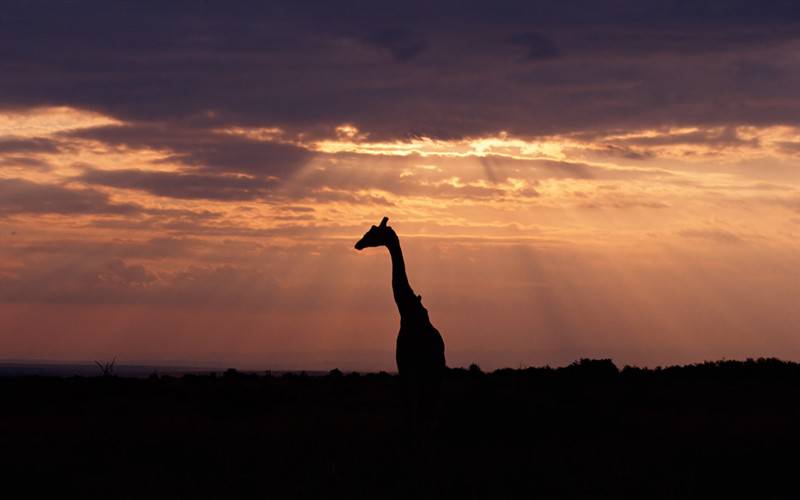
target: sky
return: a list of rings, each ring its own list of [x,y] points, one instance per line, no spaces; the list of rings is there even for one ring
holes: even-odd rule
[[[476,362],[485,368],[565,364],[585,356],[647,366],[763,356],[800,360],[800,11],[793,1],[609,0],[488,2],[66,1],[6,0],[0,13],[0,359],[78,361],[118,357],[118,362],[175,363],[260,369],[315,369],[392,370],[399,317],[391,297],[389,257],[384,249],[353,250],[353,243],[385,215],[401,238],[411,284],[445,339],[450,367]]]

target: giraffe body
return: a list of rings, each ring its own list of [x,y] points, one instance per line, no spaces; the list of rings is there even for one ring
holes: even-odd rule
[[[419,300],[401,316],[401,323],[396,346],[396,361],[400,375],[411,375],[425,379],[436,380],[441,379],[441,373],[445,366],[444,347],[444,342],[439,332],[430,322],[427,311]]]

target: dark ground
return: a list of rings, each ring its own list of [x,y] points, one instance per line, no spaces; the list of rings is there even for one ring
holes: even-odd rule
[[[798,458],[800,439],[800,365],[772,360],[743,362],[721,362],[659,370],[626,369],[619,371],[608,361],[586,361],[561,369],[500,370],[486,375],[477,370],[450,370],[445,381],[438,421],[426,438],[407,430],[398,378],[386,374],[358,375],[331,374],[325,377],[244,375],[231,372],[217,376],[152,377],[148,379],[105,377],[0,377],[0,486],[6,491],[16,484],[24,485],[27,499],[44,495],[120,498],[419,498],[432,497],[483,498],[800,498]]]

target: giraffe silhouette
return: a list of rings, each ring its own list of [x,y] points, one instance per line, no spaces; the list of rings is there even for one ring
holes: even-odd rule
[[[379,226],[372,226],[367,232],[355,245],[356,249],[385,246],[390,254],[392,266],[392,288],[394,297],[401,319],[399,332],[396,345],[396,362],[400,378],[404,386],[411,406],[412,418],[415,424],[430,417],[438,398],[439,388],[445,368],[444,342],[438,330],[431,324],[428,312],[422,304],[422,296],[415,294],[409,283],[398,236],[391,227],[387,226],[388,218],[384,217]]]

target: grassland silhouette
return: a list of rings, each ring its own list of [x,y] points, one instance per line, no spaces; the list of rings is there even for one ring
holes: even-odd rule
[[[403,411],[403,385],[398,376],[385,373],[362,374],[333,371],[327,376],[236,372],[132,378],[111,375],[92,377],[0,377],[3,410],[0,414],[0,467],[6,492],[21,486],[27,497],[202,498],[272,497],[277,498],[553,498],[793,498],[796,490],[796,452],[800,439],[800,365],[771,359],[716,362],[662,369],[618,368],[610,360],[584,360],[562,368],[501,369],[487,374],[478,367],[445,369],[442,380],[440,425],[425,456],[411,446]]]

